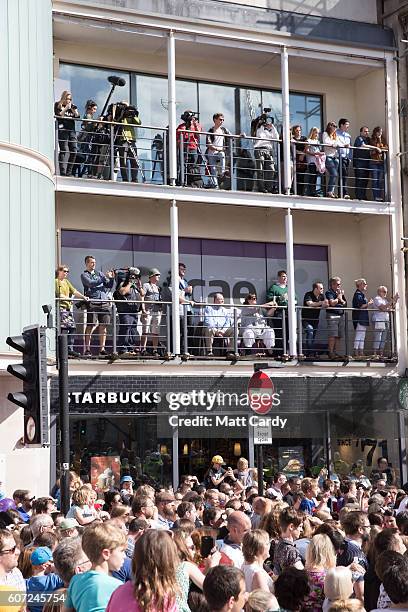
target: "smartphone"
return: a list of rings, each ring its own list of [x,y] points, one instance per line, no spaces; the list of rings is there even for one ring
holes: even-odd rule
[[[201,544],[200,551],[202,557],[204,558],[208,557],[215,546],[215,538],[211,536],[202,536],[201,540]]]

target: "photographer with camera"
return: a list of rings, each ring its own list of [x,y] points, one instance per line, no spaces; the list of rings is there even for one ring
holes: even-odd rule
[[[120,103],[115,105],[116,107],[114,115],[116,121],[123,124],[118,135],[120,168],[122,181],[129,182],[128,167],[128,160],[130,165],[131,177],[131,182],[138,182],[138,177],[139,163],[136,144],[136,126],[141,126],[141,120],[139,116],[139,111],[133,106],[129,105],[125,100]]]
[[[118,282],[114,295],[119,316],[118,353],[121,357],[131,356],[138,353],[139,349],[138,347],[137,332],[138,314],[142,307],[142,303],[144,295],[144,291],[142,287],[140,270],[135,267],[129,267],[124,280]]]
[[[72,95],[69,91],[64,90],[59,101],[54,103],[54,113],[58,118],[59,165],[61,176],[67,176],[72,175],[73,168],[77,152],[77,139],[75,127],[75,119],[80,117],[80,113],[72,101]]]
[[[202,127],[198,120],[198,114],[191,110],[185,110],[181,116],[183,122],[177,127],[176,132],[177,143],[179,148],[183,145],[183,160],[186,169],[185,180],[185,184],[196,187],[198,181],[202,181],[203,171],[202,173],[201,165],[204,161],[203,157],[200,150],[200,132],[202,132]],[[179,161],[180,155],[177,156]]]
[[[258,191],[266,193],[273,193],[273,181],[275,174],[275,161],[277,154],[277,149],[279,136],[274,124],[274,118],[264,113],[259,118],[257,125],[256,133],[257,141],[255,141],[254,149],[256,165],[256,178]]]

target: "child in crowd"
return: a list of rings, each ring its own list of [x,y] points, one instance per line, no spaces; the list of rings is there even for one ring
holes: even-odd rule
[[[83,484],[79,489],[75,490],[72,496],[72,500],[73,504],[67,514],[66,519],[71,518],[76,519],[80,526],[83,526],[93,522],[97,518],[99,518],[97,512],[93,506],[93,490]]]
[[[82,548],[92,564],[91,570],[74,576],[70,583],[64,608],[65,612],[104,612],[106,608],[111,595],[123,582],[109,575],[110,572],[118,571],[123,565],[125,554],[126,536],[120,529],[108,523],[95,523],[86,529],[82,538]]]
[[[53,567],[53,563],[52,552],[50,548],[44,546],[36,548],[31,554],[32,576],[26,580],[26,590],[29,597],[27,608],[30,612],[42,612],[43,606],[45,602],[41,602],[41,593],[51,593],[64,586],[62,581],[58,575],[50,571]],[[38,594],[39,603],[30,603],[30,596],[34,596]]]

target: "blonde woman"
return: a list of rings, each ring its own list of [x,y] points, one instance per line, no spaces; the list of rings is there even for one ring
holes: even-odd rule
[[[242,550],[244,557],[244,563],[242,568],[245,578],[246,588],[248,592],[258,589],[273,593],[273,581],[271,577],[265,570],[263,566],[265,561],[269,556],[269,549],[270,545],[269,536],[267,532],[261,529],[254,529],[244,535],[242,542]]]
[[[322,167],[322,163],[326,156],[324,152],[322,152],[319,143],[319,129],[316,127],[312,127],[309,133],[305,150],[307,165],[307,190],[306,195],[316,197],[316,185],[318,172]]]
[[[333,122],[329,122],[322,137],[323,145],[324,145],[323,149],[326,155],[326,160],[325,165],[329,176],[327,184],[327,196],[332,198],[336,197],[334,191],[339,171],[339,165],[338,148],[340,144],[336,133],[337,125]]]
[[[72,174],[77,152],[77,138],[75,126],[75,119],[81,117],[77,107],[73,104],[72,95],[69,91],[64,90],[59,101],[55,102],[54,107],[54,114],[57,118],[59,150],[59,161],[60,175],[64,176]]]
[[[318,534],[312,538],[306,552],[306,559],[305,568],[308,575],[310,589],[310,593],[307,597],[304,603],[304,610],[311,612],[321,612],[324,599],[324,581],[327,570],[336,567],[336,554],[332,543],[329,537],[324,534]]]
[[[323,603],[322,612],[328,612],[329,608],[331,607],[332,603],[338,600],[347,600],[353,595],[353,587],[352,574],[349,568],[341,566],[328,569],[324,581],[324,589],[325,599]]]

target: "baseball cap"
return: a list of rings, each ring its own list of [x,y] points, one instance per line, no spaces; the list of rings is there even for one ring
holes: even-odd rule
[[[37,566],[47,562],[52,561],[53,557],[51,549],[47,547],[38,547],[32,552],[31,557],[31,562],[33,566]]]
[[[126,475],[121,478],[120,483],[121,484],[125,482],[132,482],[133,484],[133,480],[131,476],[130,475]]]
[[[59,527],[60,530],[62,531],[75,528],[80,526],[78,522],[75,518],[65,518],[61,523]]]
[[[223,456],[218,455],[214,455],[211,461],[213,463],[224,465],[225,465],[225,463],[222,457]]]
[[[156,268],[152,268],[149,272],[148,277],[149,275],[149,278],[156,275],[160,275],[161,274],[159,270]]]

